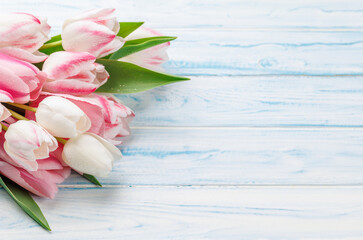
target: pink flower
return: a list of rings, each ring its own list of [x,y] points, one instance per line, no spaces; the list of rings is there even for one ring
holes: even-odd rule
[[[36,195],[43,197],[54,198],[54,197],[58,190],[57,183],[63,182],[70,174],[70,168],[63,166],[55,157],[50,157],[45,159],[37,160],[38,170],[36,171],[28,171],[23,168],[19,165],[8,155],[4,149],[3,144],[0,144],[0,174],[5,176],[15,182],[19,185]],[[5,141],[4,136],[4,131],[0,135],[0,143],[3,143]]]
[[[8,93],[11,97],[15,103],[26,103],[32,100],[35,100],[39,95],[46,78],[45,74],[39,71],[36,67],[31,64],[24,61],[19,60],[4,54],[0,53],[0,89],[4,92]]]
[[[43,65],[43,72],[47,74],[48,79],[44,86],[44,91],[59,93],[66,93],[74,95],[84,95],[92,93],[100,86],[106,82],[109,76],[103,65],[95,63],[96,58],[92,55],[86,52],[71,52],[59,51],[61,52],[56,52],[50,55]]]
[[[12,96],[8,93],[4,91],[0,90],[0,117],[0,121],[2,121],[6,119],[11,116],[11,114],[6,107],[4,107],[1,103],[2,102],[13,102]],[[0,133],[2,129],[0,125]]]
[[[68,19],[63,23],[62,38],[62,45],[65,50],[75,52],[87,52],[99,58],[107,55],[116,51],[122,47],[124,43],[124,38],[117,36],[120,26],[113,13],[116,9],[108,8],[98,9],[90,10]]]
[[[105,122],[104,132],[100,132],[101,136],[102,136],[107,140],[116,145],[122,142],[116,138],[123,137],[131,135],[130,134],[129,124],[135,116],[134,112],[131,109],[124,105],[116,98],[112,95],[101,95],[93,94],[85,99],[90,102],[100,107],[102,112],[103,118],[104,124]]]
[[[37,17],[27,13],[10,13],[6,14],[0,14],[0,52],[7,54],[19,59],[32,63],[44,61],[46,58],[48,56],[37,51],[49,38],[48,35],[50,31],[50,27],[47,23],[46,19]]]
[[[34,171],[38,170],[38,159],[44,159],[49,157],[49,152],[56,150],[58,146],[57,140],[39,125],[35,121],[20,120],[9,125],[8,129],[5,133],[5,137],[4,148],[7,154],[13,159],[16,164],[25,169],[29,171]]]
[[[162,44],[140,51],[119,59],[119,61],[129,62],[151,70],[158,71],[164,71],[162,64],[169,60],[166,50],[170,46],[170,42],[166,43]],[[136,30],[126,37],[126,40],[132,40],[142,38],[146,38],[150,37],[161,36],[162,35],[155,30],[141,27]]]
[[[116,98],[111,95],[103,95],[93,94],[83,97],[79,97],[63,94],[45,93],[44,91],[36,101],[32,102],[32,107],[37,107],[40,102],[45,98],[50,95],[63,97],[69,100],[79,107],[88,117],[91,121],[91,127],[88,131],[96,134],[104,138],[115,145],[122,143],[118,138],[130,135],[129,123],[132,121],[135,115],[131,109],[124,105]],[[26,117],[30,119],[35,120],[34,112],[26,111]]]

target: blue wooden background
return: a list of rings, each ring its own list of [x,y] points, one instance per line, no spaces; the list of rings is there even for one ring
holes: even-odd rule
[[[56,200],[36,199],[50,222],[53,232],[48,234],[26,217],[4,192],[0,190],[0,239],[265,239],[362,239],[363,231],[363,2],[359,0],[304,1],[232,0],[219,1],[215,0],[129,0],[95,1],[91,0],[33,1],[2,1],[1,11],[25,11],[48,16],[49,22],[53,27],[52,34],[59,34],[62,20],[84,9],[107,6],[116,8],[119,21],[145,21],[147,26],[158,29],[167,35],[179,36],[169,50],[171,60],[165,65],[169,72],[192,77],[192,81],[162,87],[142,93],[119,97],[137,113],[132,129],[133,134],[122,147],[124,159],[117,163],[110,177],[101,180],[106,187],[99,189],[74,175],[62,185]]]

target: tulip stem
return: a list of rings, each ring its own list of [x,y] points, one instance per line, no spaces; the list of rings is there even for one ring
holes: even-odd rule
[[[53,48],[54,47],[61,46],[62,44],[62,40],[58,40],[60,41],[57,41],[45,44],[41,47],[40,46],[40,50],[45,49]]]
[[[8,109],[8,110],[14,118],[18,119],[19,120],[30,120],[20,114],[10,109]]]
[[[2,123],[1,122],[1,126],[4,131],[7,131],[8,130],[8,126],[7,126]]]
[[[54,137],[56,138],[58,142],[62,143],[64,146],[67,142],[68,141],[64,139],[59,137]]]
[[[12,114],[12,116],[15,118],[19,120],[29,120],[29,119],[10,109],[7,110]],[[68,141],[64,139],[59,137],[54,137],[58,140],[57,141],[63,144],[66,144],[67,142]],[[7,130],[7,127],[2,124],[1,124],[3,129],[6,130]]]
[[[10,103],[8,102],[7,104],[14,106],[18,108],[24,109],[27,110],[34,112],[36,112],[37,108],[31,107],[27,105],[20,104],[14,103]]]

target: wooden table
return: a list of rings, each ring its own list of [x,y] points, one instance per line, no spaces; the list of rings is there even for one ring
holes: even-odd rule
[[[52,233],[45,232],[19,210],[4,192],[0,190],[0,239],[7,239],[262,239],[363,239],[363,2],[358,0],[304,1],[191,0],[169,1],[165,0],[109,1],[73,0],[51,1],[40,0],[32,1],[19,0],[2,2],[1,11],[25,11],[48,16],[49,22],[53,27],[52,34],[59,34],[63,19],[84,9],[107,6],[116,7],[119,21],[145,21],[147,26],[158,29],[165,34],[179,37],[169,49],[170,59],[165,68],[171,73],[190,76],[192,81],[162,87],[142,93],[120,96],[122,100],[134,110],[137,116],[132,126],[133,136],[127,139],[122,147],[124,158],[118,162],[109,178],[101,180],[105,187],[100,189],[74,175],[62,185],[55,201],[35,198],[43,210],[52,228]]]

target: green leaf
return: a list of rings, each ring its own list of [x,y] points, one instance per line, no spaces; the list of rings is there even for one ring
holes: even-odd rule
[[[0,184],[14,200],[23,210],[41,226],[45,229],[49,231],[51,231],[51,230],[47,221],[41,211],[39,207],[28,192],[28,191],[21,187],[15,184],[15,183],[4,177],[0,177]]]
[[[154,88],[160,86],[181,81],[190,80],[188,78],[161,73],[152,71],[130,63],[113,60],[103,59],[97,59],[96,61],[104,66],[110,75],[110,77],[106,83],[96,90],[97,92],[118,93],[132,93],[139,92]]]
[[[50,55],[52,53],[60,51],[64,51],[64,50],[61,43],[55,46],[50,48],[40,49],[39,50],[39,51],[48,55]],[[48,44],[61,41],[62,40],[61,35],[55,35],[57,36],[53,36],[50,40],[45,43],[46,44]]]
[[[46,44],[58,41],[62,40],[60,33],[59,35],[58,35],[51,37],[51,39],[44,43]]]
[[[176,38],[177,37],[161,36],[156,36],[158,37],[153,37],[137,39],[128,41],[127,40],[123,47],[114,53],[110,56],[110,59],[118,59],[129,55],[146,49],[158,45],[175,40]]]
[[[118,36],[125,38],[126,37],[131,33],[145,23],[143,22],[119,22],[120,28],[120,29],[117,35]]]
[[[102,187],[102,185],[97,179],[97,178],[92,175],[88,174],[83,173],[85,174],[81,175],[86,179],[93,183],[94,184],[98,186]]]

